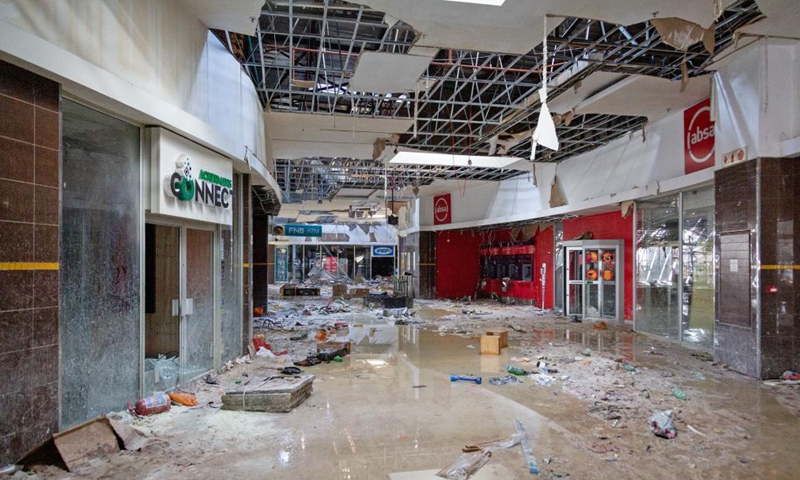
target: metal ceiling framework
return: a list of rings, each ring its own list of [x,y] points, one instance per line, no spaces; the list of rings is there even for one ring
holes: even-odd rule
[[[367,51],[409,53],[419,32],[400,21],[387,26],[384,13],[340,0],[284,0],[267,2],[260,18],[258,39],[228,32],[215,32],[248,71],[266,108],[276,111],[381,118],[413,118],[416,107],[418,134],[404,132],[395,146],[451,154],[487,154],[491,137],[518,134],[534,129],[540,106],[535,94],[541,87],[543,60],[541,44],[525,55],[443,49],[434,57],[420,81],[419,99],[414,92],[356,92],[348,89],[360,53]],[[645,75],[680,80],[684,61],[690,77],[705,74],[712,57],[700,43],[683,52],[665,44],[651,22],[627,26],[580,18],[565,18],[548,37],[550,79],[563,78],[558,85],[549,89],[550,100],[576,86],[595,71]],[[297,160],[277,159],[276,178],[287,200],[333,198],[340,188],[384,189],[384,176],[394,188],[432,183],[435,179],[500,180],[525,173],[518,170],[398,165],[385,166],[380,160],[314,158]],[[587,114],[575,116],[569,124],[560,121],[557,128],[562,147],[558,152],[537,152],[537,161],[557,162],[599,147],[646,125],[646,117]],[[738,0],[717,19],[715,35],[716,52],[733,44],[735,30],[762,16],[754,0]],[[526,158],[530,155],[531,143],[529,136],[507,150],[506,154]],[[300,188],[304,194],[291,195]]]

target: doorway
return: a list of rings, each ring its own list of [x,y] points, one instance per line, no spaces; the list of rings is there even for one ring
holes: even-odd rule
[[[623,244],[621,240],[583,240],[563,242],[565,255],[566,271],[566,283],[564,303],[567,315],[588,319],[610,319],[618,321],[622,319],[623,291],[622,285],[623,259]]]
[[[170,391],[210,370],[214,367],[215,306],[213,255],[216,232],[182,226],[147,223],[145,230],[145,381],[144,389],[146,395],[156,391]]]

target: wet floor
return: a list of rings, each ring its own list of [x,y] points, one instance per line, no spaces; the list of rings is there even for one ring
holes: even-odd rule
[[[540,478],[603,479],[607,478],[788,479],[800,477],[800,456],[792,455],[800,439],[798,419],[773,390],[759,382],[712,366],[683,347],[659,343],[621,327],[597,332],[575,325],[554,323],[511,335],[510,346],[499,356],[479,355],[479,339],[439,332],[436,326],[394,326],[393,321],[356,313],[347,318],[352,326],[339,332],[337,340],[353,341],[353,352],[340,363],[321,364],[306,370],[317,376],[312,396],[289,414],[261,414],[206,409],[179,409],[148,421],[147,426],[169,443],[158,450],[136,453],[79,472],[84,478],[264,478],[287,479],[434,479],[434,473],[456,459],[465,445],[509,436],[513,431],[513,420],[520,419],[527,429],[542,471]],[[623,416],[614,422],[588,414],[590,406],[607,400],[573,394],[586,386],[559,380],[549,387],[539,386],[533,378],[524,377],[522,384],[499,386],[487,384],[490,377],[505,375],[505,367],[515,358],[536,353],[572,362],[562,367],[590,375],[612,375],[595,370],[601,356],[616,357],[637,367],[642,375],[632,376],[618,390],[635,394],[653,388],[652,410],[675,407],[679,437],[669,441],[653,436],[639,411],[627,412],[625,399],[616,402]],[[497,452],[474,479],[529,479],[520,447]],[[659,381],[679,384],[691,394],[686,404],[658,391]],[[261,361],[246,367],[249,379],[273,372]],[[450,374],[481,376],[484,383],[450,382]],[[443,309],[419,316],[434,319],[454,312]],[[223,385],[241,377],[237,370],[223,377]],[[580,352],[589,348],[592,356],[581,358]]]

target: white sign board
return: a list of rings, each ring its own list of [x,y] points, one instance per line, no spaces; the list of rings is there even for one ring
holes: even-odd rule
[[[151,213],[219,224],[231,225],[233,204],[232,165],[230,160],[174,133],[159,127],[147,128],[150,153],[150,182]]]

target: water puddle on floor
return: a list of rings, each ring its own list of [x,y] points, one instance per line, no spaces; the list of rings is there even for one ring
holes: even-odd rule
[[[610,465],[620,478],[636,478],[650,469],[636,463],[647,462],[663,467],[678,460],[690,478],[738,478],[745,473],[756,478],[778,478],[800,465],[795,456],[782,456],[778,468],[768,462],[771,452],[787,451],[787,440],[798,441],[798,419],[777,401],[771,391],[758,382],[730,372],[720,375],[709,372],[710,365],[691,356],[692,351],[631,332],[630,327],[612,327],[603,331],[582,331],[569,324],[532,329],[522,335],[515,335],[501,355],[480,355],[480,338],[440,333],[434,327],[396,326],[384,319],[351,327],[332,340],[353,342],[353,351],[341,365],[321,365],[312,372],[323,377],[326,394],[348,400],[373,414],[390,409],[389,419],[377,420],[376,428],[387,428],[386,422],[393,418],[406,428],[417,421],[440,423],[446,418],[467,418],[471,425],[490,425],[482,430],[447,425],[447,444],[454,445],[483,439],[509,431],[511,416],[525,416],[529,420],[530,432],[547,455],[569,456],[573,478],[595,478]],[[586,410],[600,399],[581,399],[570,394],[559,382],[549,387],[539,386],[533,378],[523,377],[520,385],[488,386],[488,378],[506,375],[506,366],[526,351],[546,351],[552,348],[564,348],[578,360],[586,348],[592,352],[586,363],[604,353],[645,370],[656,371],[694,389],[689,412],[678,411],[682,431],[677,440],[667,441],[654,437],[642,419],[620,425],[590,416]],[[414,434],[400,433],[416,442],[415,454],[444,455],[441,450],[429,451],[437,430],[416,426]],[[588,451],[585,447],[610,438],[618,446],[604,454]],[[466,382],[450,382],[450,374],[482,376],[481,386]],[[601,466],[586,470],[573,464],[579,457]],[[665,400],[653,400],[653,411],[673,405]],[[453,312],[428,310],[429,314],[438,318]],[[691,433],[683,423],[691,420],[699,434]],[[396,415],[410,415],[418,421],[401,420]],[[706,467],[713,467],[717,475],[708,477]],[[408,465],[424,466],[422,459]],[[623,462],[627,473],[618,473]],[[724,453],[724,461],[713,460]]]

